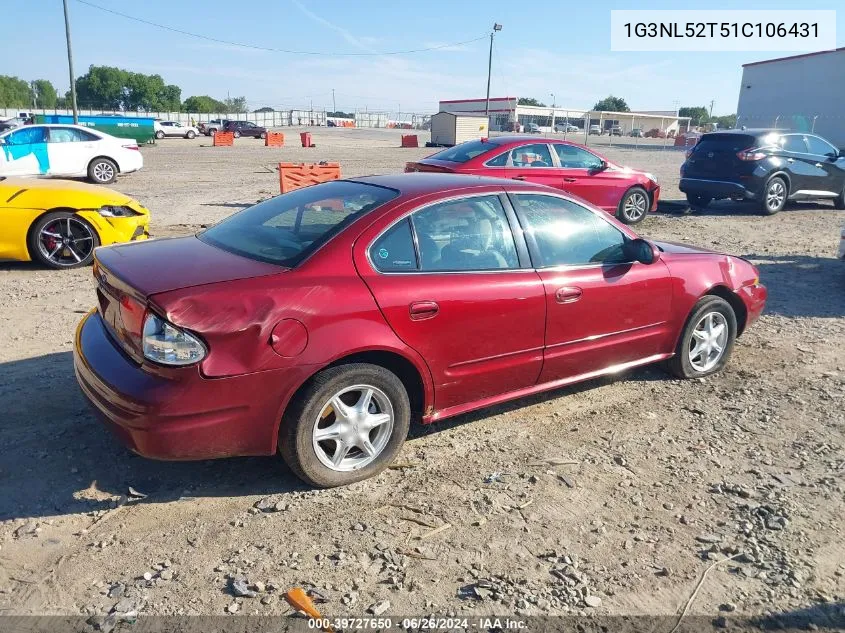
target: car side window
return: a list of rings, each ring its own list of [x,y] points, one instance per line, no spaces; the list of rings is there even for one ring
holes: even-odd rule
[[[508,162],[508,158],[510,154],[510,151],[507,151],[500,154],[494,158],[487,161],[486,165],[490,167],[502,167],[506,166]]]
[[[17,130],[6,137],[6,143],[10,145],[18,145],[42,143],[46,143],[46,129],[43,127],[24,127],[23,129]]]
[[[562,168],[574,168],[595,169],[601,166],[601,159],[597,156],[588,151],[576,146],[558,143],[554,145],[555,150],[558,155]]]
[[[534,263],[536,268],[601,264],[613,265],[630,261],[624,252],[624,246],[628,238],[619,230],[589,210],[569,200],[541,194],[511,194],[524,228],[536,245],[539,261]]]
[[[480,271],[514,269],[519,268],[514,239],[504,209],[497,195],[489,195],[448,201],[419,210],[412,215],[413,228],[416,234],[420,260],[421,271]]]
[[[831,156],[833,157],[838,156],[838,150],[832,145],[819,137],[808,135],[806,138],[809,149],[809,153],[822,156]]]
[[[781,145],[784,151],[795,153],[808,153],[807,143],[802,135],[791,134],[789,135],[784,135],[781,140]]]
[[[530,167],[553,167],[554,165],[548,145],[544,143],[537,143],[516,147],[511,150],[512,162],[513,166],[521,168]]]
[[[402,272],[418,270],[416,254],[411,230],[410,219],[405,218],[379,237],[370,248],[370,259],[376,269],[381,272]]]

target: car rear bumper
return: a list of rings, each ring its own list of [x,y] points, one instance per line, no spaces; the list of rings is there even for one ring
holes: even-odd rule
[[[143,165],[143,156],[139,150],[126,150],[121,153],[118,163],[120,171],[123,174],[131,173],[142,169]]]
[[[691,178],[681,178],[679,185],[679,189],[683,192],[689,194],[706,196],[714,198],[733,198],[756,199],[758,194],[739,183],[728,181]]]
[[[133,451],[145,457],[168,460],[203,459],[236,456],[274,454],[282,402],[286,400],[285,378],[297,372],[276,370],[218,379],[206,379],[197,366],[174,369],[156,374],[132,361],[117,345],[99,314],[93,310],[81,321],[76,333],[74,349],[74,367],[79,387],[99,416],[123,443]]]
[[[768,293],[766,287],[759,283],[742,286],[737,292],[746,307],[747,315],[745,326],[746,329],[758,320],[764,309]]]

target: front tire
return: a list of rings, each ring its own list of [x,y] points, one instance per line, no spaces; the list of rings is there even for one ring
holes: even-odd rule
[[[109,184],[115,181],[119,170],[115,162],[110,159],[103,157],[99,157],[91,161],[88,168],[88,176],[89,180],[96,184]]]
[[[775,176],[768,181],[764,190],[763,197],[763,213],[766,215],[773,215],[779,212],[785,207],[788,194],[788,187],[785,180],[779,176]]]
[[[90,224],[73,212],[58,211],[44,215],[32,226],[27,239],[28,250],[32,259],[47,267],[55,269],[69,269],[89,265],[93,260],[94,249],[100,245],[99,236]]]
[[[845,209],[845,185],[839,195],[834,199],[834,208],[841,210]]]
[[[196,135],[193,131],[188,131],[186,135],[186,138],[189,139],[193,139],[197,136]]]
[[[650,202],[648,194],[642,187],[633,187],[627,191],[620,201],[617,212],[617,218],[626,224],[631,225],[637,224],[645,218],[650,206]]]
[[[235,138],[240,138],[241,136],[241,134],[238,130],[234,131],[233,136]]]
[[[279,450],[291,470],[305,482],[318,487],[332,487],[346,485],[375,476],[392,462],[404,444],[410,424],[410,404],[405,387],[396,375],[380,366],[360,362],[326,369],[310,379],[285,412],[279,434]]]
[[[159,140],[163,139],[165,136],[164,132],[162,131],[157,131],[155,134],[155,138]]]
[[[266,139],[267,134],[265,133],[267,132],[262,132],[259,134],[259,138],[262,139]]]
[[[712,197],[700,194],[687,193],[686,196],[688,203],[691,208],[703,208],[707,207],[712,200]]]
[[[718,296],[706,295],[695,304],[682,333],[673,357],[666,362],[667,369],[678,378],[700,378],[720,371],[728,361],[733,348],[737,332],[736,314],[728,302]]]

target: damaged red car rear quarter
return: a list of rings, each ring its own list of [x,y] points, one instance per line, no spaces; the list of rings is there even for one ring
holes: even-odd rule
[[[170,323],[198,335],[207,346],[208,354],[198,366],[202,379],[218,381],[221,386],[240,377],[249,376],[249,390],[255,392],[255,400],[271,400],[250,423],[254,427],[246,448],[241,435],[236,443],[233,437],[219,440],[219,455],[271,454],[276,451],[279,424],[287,404],[306,380],[325,367],[349,357],[385,353],[401,357],[417,370],[423,389],[422,402],[433,402],[433,388],[427,367],[422,359],[399,339],[386,322],[365,284],[355,272],[349,254],[352,242],[341,235],[321,250],[320,255],[305,262],[293,274],[283,271],[273,275],[222,282],[161,293],[150,298],[151,309],[166,317]],[[228,398],[218,397],[219,403],[232,402]]]

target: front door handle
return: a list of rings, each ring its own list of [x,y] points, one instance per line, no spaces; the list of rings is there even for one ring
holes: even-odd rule
[[[793,158],[788,158],[787,160],[788,164],[789,162],[790,164],[795,162]]]
[[[527,179],[526,178],[525,176],[515,176],[511,179],[523,181]]]
[[[555,293],[556,302],[562,304],[575,302],[581,298],[582,294],[582,289],[578,287],[560,287]]]
[[[433,301],[419,301],[410,304],[409,309],[410,318],[413,320],[422,320],[432,318],[438,314],[439,310],[439,305]]]
[[[820,168],[824,167],[822,163],[817,163],[816,162],[815,167]]]
[[[576,182],[577,179],[575,178],[563,178],[564,182],[569,183]]]

